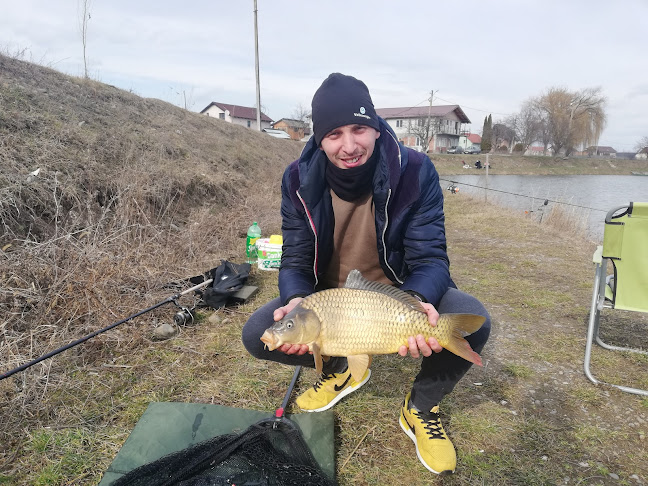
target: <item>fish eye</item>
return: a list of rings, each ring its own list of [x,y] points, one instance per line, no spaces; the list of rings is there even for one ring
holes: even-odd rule
[[[286,326],[289,330],[290,329],[292,328],[294,323],[292,319],[291,319],[287,321],[286,322]]]

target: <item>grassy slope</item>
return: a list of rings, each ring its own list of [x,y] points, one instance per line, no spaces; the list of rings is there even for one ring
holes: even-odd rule
[[[217,264],[220,257],[241,261],[244,227],[257,217],[266,233],[279,231],[277,181],[283,166],[300,147],[189,113],[162,102],[140,98],[105,85],[63,76],[52,71],[0,57],[0,113],[3,219],[17,224],[3,231],[3,244],[13,244],[2,257],[0,316],[0,361],[3,371],[165,298],[170,292],[162,286],[175,278],[190,276]],[[371,382],[336,407],[338,478],[341,484],[635,484],[648,481],[646,454],[647,400],[589,384],[581,370],[592,275],[592,243],[458,194],[446,197],[448,240],[453,276],[460,287],[484,300],[493,317],[493,335],[483,354],[486,367],[472,370],[441,406],[445,424],[458,449],[459,467],[453,478],[433,479],[415,458],[412,445],[397,426],[398,408],[417,370],[417,361],[391,356],[376,357]],[[172,320],[173,308],[164,307],[0,383],[0,484],[96,484],[150,401],[190,401],[272,411],[278,406],[293,373],[286,367],[251,359],[240,344],[240,330],[250,312],[276,294],[276,273],[254,271],[250,280],[261,292],[246,305],[204,315],[196,325],[182,328],[176,338],[159,342],[150,338],[153,327]],[[648,387],[645,359],[596,351],[593,364],[603,378],[618,378],[631,385]],[[35,188],[19,181],[37,166],[45,167],[41,184]],[[94,193],[104,188],[117,197],[106,212]],[[442,174],[451,174],[457,159],[449,156],[434,160]],[[512,158],[519,173],[531,173],[538,161]],[[7,194],[30,215],[21,221],[7,204]],[[41,224],[38,236],[19,233],[29,221]],[[297,391],[304,390],[316,378],[313,371],[306,371]],[[546,161],[547,173],[559,169],[560,160]],[[49,216],[32,208],[63,207]],[[263,169],[268,178],[253,177]]]

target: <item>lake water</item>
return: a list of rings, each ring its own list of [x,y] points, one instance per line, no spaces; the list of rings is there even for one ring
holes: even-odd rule
[[[552,206],[557,205],[580,220],[586,219],[587,233],[596,241],[602,240],[605,214],[611,209],[626,204],[631,201],[643,202],[648,201],[648,176],[572,175],[560,176],[502,175],[490,175],[486,177],[485,171],[474,169],[466,169],[474,174],[447,176],[440,176],[442,186],[444,190],[454,181],[459,188],[459,194],[466,193],[481,197],[491,202],[520,211],[528,211],[540,218],[550,210]],[[444,192],[445,197],[453,197],[449,192]],[[547,206],[543,205],[545,200],[549,200]]]

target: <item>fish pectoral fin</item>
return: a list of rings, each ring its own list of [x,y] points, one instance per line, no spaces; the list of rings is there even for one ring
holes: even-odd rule
[[[365,354],[363,355],[355,355],[347,357],[348,365],[352,378],[357,382],[363,381],[362,379],[371,362],[371,357]]]
[[[311,343],[309,347],[313,354],[314,362],[316,371],[318,375],[321,375],[323,370],[323,361],[321,353],[319,343]]]

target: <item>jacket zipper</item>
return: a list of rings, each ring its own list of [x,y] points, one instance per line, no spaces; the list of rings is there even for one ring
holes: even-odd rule
[[[297,189],[296,193],[307,215],[310,226],[315,238],[314,247],[314,255],[313,270],[315,282],[316,287],[318,283],[317,271],[318,251],[318,239],[315,226],[310,213],[301,195]]]
[[[386,267],[391,271],[394,278],[398,283],[402,285],[403,281],[399,279],[394,270],[389,264],[387,258],[387,248],[385,238],[389,222],[388,209],[390,197],[391,197],[392,189],[390,188],[388,192],[387,199],[385,205],[385,226],[382,233],[383,255]],[[392,140],[397,144],[398,158],[400,168],[402,162],[401,159],[401,155],[397,140],[390,134]]]
[[[385,225],[382,233],[383,255],[384,260],[387,267],[391,271],[394,278],[398,283],[402,285],[403,281],[399,279],[392,267],[389,264],[387,258],[387,249],[386,245],[385,236],[388,226],[389,222],[388,210],[388,206],[392,190],[389,189],[387,198],[385,206]]]

